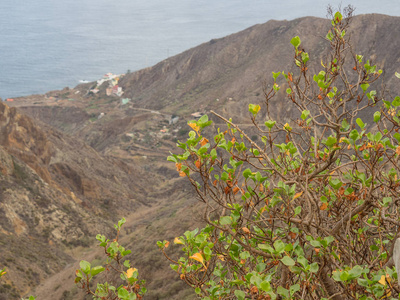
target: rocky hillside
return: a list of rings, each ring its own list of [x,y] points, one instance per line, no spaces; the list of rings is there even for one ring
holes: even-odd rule
[[[111,93],[108,81],[88,83],[69,89],[16,99],[8,104],[43,123],[40,128],[29,119],[2,105],[0,163],[2,189],[0,194],[5,200],[0,203],[1,224],[0,243],[6,246],[7,255],[0,256],[0,263],[17,270],[7,278],[13,283],[6,291],[8,296],[13,291],[22,292],[62,269],[68,262],[75,263],[88,251],[72,255],[67,250],[86,242],[85,238],[97,230],[105,230],[111,219],[121,216],[121,209],[132,212],[128,223],[127,242],[138,249],[137,255],[141,257],[138,265],[149,280],[149,299],[181,299],[193,297],[193,293],[187,292],[168,269],[168,262],[164,261],[154,246],[154,240],[175,237],[193,226],[201,218],[190,218],[194,196],[189,194],[190,188],[177,176],[173,165],[165,162],[166,155],[174,149],[177,140],[185,138],[189,129],[186,122],[194,118],[193,113],[207,113],[212,109],[241,123],[248,123],[247,103],[259,103],[263,101],[263,85],[272,84],[271,71],[293,70],[291,38],[298,35],[314,63],[309,68],[318,73],[321,60],[329,49],[324,37],[329,27],[329,20],[314,18],[302,18],[291,21],[269,21],[221,39],[212,40],[146,69],[120,76],[118,85],[123,92],[122,97]],[[374,14],[354,16],[348,34],[352,35],[355,53],[362,53],[364,57],[385,70],[384,79],[388,89],[400,92],[394,73],[400,70],[400,61],[397,55],[400,39],[392,33],[400,32],[400,18]],[[45,282],[35,291],[43,299],[79,299],[73,284],[56,287],[59,282],[72,282],[73,264]],[[277,118],[288,118],[292,112],[286,110],[285,97],[280,95],[273,106]],[[29,265],[34,274],[17,286],[16,279]],[[38,252],[45,244],[49,253],[45,264],[39,255],[31,256],[28,251]],[[26,251],[16,256],[12,249],[19,242]],[[27,241],[34,240],[38,247],[33,249]]]
[[[114,94],[107,96],[108,81],[97,87],[95,83],[84,84],[72,89],[17,99],[11,104],[21,108],[28,114],[62,130],[84,140],[96,149],[106,153],[125,154],[129,157],[133,152],[141,147],[157,146],[157,154],[161,148],[166,154],[170,145],[165,143],[169,136],[172,140],[182,138],[186,130],[185,124],[194,112],[206,112],[213,109],[242,123],[248,122],[248,113],[246,108],[248,103],[259,103],[263,101],[263,86],[272,83],[271,71],[293,70],[291,38],[297,35],[301,37],[303,46],[314,63],[310,67],[314,72],[319,72],[321,59],[327,53],[329,46],[324,37],[329,27],[329,20],[309,17],[288,21],[270,21],[220,39],[212,40],[161,62],[155,66],[125,75],[118,82],[124,93],[120,98]],[[364,57],[385,70],[385,82],[390,89],[400,92],[394,74],[400,63],[397,52],[400,42],[392,33],[400,31],[400,18],[376,14],[355,16],[348,32],[352,37],[355,53],[364,53]],[[284,104],[286,100],[283,94],[275,99],[276,103],[273,107],[278,117],[283,118],[291,115]],[[169,126],[168,122],[173,115],[181,117],[179,123]],[[165,125],[168,130],[167,137],[159,132]],[[129,103],[122,105],[122,98],[130,99]],[[95,87],[99,92],[95,94],[88,92]]]
[[[110,232],[112,222],[118,218],[123,210],[128,214],[149,206],[156,201],[150,194],[152,189],[145,189],[144,175],[141,170],[111,157],[105,158],[81,141],[65,135],[47,126],[40,127],[28,117],[17,113],[16,109],[0,103],[0,240],[1,248],[0,265],[9,267],[5,286],[0,287],[0,299],[16,299],[18,294],[24,294],[44,279],[62,269],[68,262],[73,261],[67,251],[78,246],[88,246],[91,242],[90,238],[101,232]],[[157,183],[157,175],[153,179]]]

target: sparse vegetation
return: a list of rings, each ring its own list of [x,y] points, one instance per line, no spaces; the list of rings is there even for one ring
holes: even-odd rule
[[[131,261],[125,258],[131,253],[131,250],[126,249],[121,245],[119,243],[119,236],[122,225],[126,222],[124,218],[114,225],[117,232],[116,236],[112,242],[103,235],[99,234],[95,238],[100,242],[99,246],[104,248],[107,259],[105,266],[92,264],[86,261],[80,261],[80,268],[76,272],[75,283],[79,284],[82,289],[89,295],[93,295],[93,299],[115,299],[130,300],[141,299],[146,290],[143,286],[145,281],[139,281],[138,276],[138,269],[131,267]],[[93,281],[96,277],[96,276],[104,272],[112,272],[119,276],[123,283],[122,285],[117,283],[103,282],[105,283],[97,283],[95,290],[93,287]],[[112,278],[116,278],[115,274]]]

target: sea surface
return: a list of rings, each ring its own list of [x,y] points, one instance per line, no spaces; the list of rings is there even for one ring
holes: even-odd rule
[[[347,6],[344,1],[330,0],[286,0],[282,1],[260,0],[122,0],[115,1],[105,0],[37,0],[33,1],[19,0],[3,0],[0,5],[0,98],[5,98],[38,94],[57,89],[76,86],[80,80],[96,80],[102,77],[104,73],[110,72],[118,74],[133,71],[153,65],[162,60],[214,38],[219,38],[239,31],[258,23],[264,23],[271,19],[279,20],[310,16],[326,17],[327,4]],[[371,13],[380,13],[400,16],[400,5],[392,0],[354,0],[350,3],[356,7],[356,14]]]

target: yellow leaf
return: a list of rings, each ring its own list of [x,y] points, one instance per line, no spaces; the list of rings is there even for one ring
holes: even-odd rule
[[[203,264],[204,266],[204,260],[201,254],[200,253],[196,253],[189,257],[189,258],[193,259]]]
[[[284,129],[290,132],[292,130],[289,124],[287,123],[283,126],[283,130]]]
[[[2,276],[6,274],[8,272],[3,271],[5,272],[0,273],[0,276]]]
[[[385,286],[386,284],[385,276],[383,275],[382,275],[380,280],[378,282],[383,285]]]
[[[198,132],[200,129],[200,127],[195,123],[188,123],[189,126],[198,133]]]
[[[390,274],[386,274],[386,279],[389,284],[391,283],[391,279],[389,275]]]
[[[131,278],[133,275],[136,270],[137,272],[137,269],[135,268],[131,268],[126,271],[126,276],[129,278]]]
[[[218,257],[221,261],[225,261],[224,256],[223,255],[219,255]]]
[[[295,194],[292,200],[294,200],[300,197],[303,193],[303,191],[300,192]]]
[[[400,155],[400,147],[399,145],[396,149],[396,154]]]
[[[175,237],[174,242],[174,244],[183,244],[181,245],[185,244],[177,237]]]

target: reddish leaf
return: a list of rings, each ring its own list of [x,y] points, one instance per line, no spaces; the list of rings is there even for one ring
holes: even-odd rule
[[[250,234],[250,230],[246,227],[242,227],[242,231],[246,233],[246,234]]]
[[[208,139],[204,138],[202,138],[200,142],[201,146],[204,146],[209,142]]]
[[[320,210],[326,210],[328,206],[328,204],[327,203],[323,203],[320,207]]]
[[[396,154],[400,155],[400,147],[399,145],[396,149]]]

